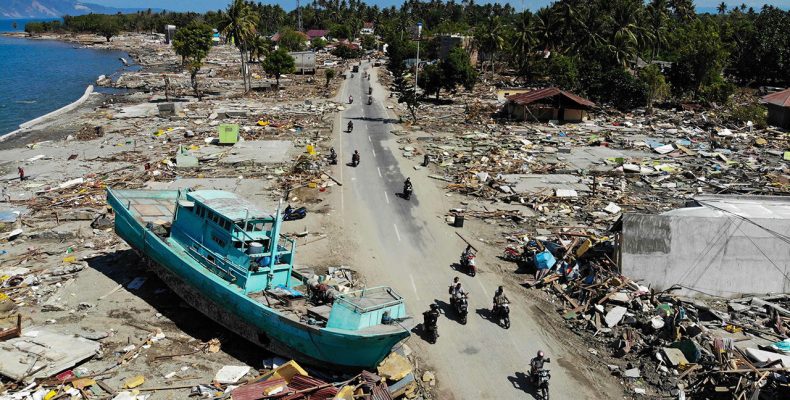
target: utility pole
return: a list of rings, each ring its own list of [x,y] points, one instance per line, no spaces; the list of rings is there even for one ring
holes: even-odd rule
[[[420,58],[419,59],[421,37],[422,23],[418,21],[417,26],[417,61],[415,71],[415,96],[416,96],[418,88],[418,78]]]
[[[298,17],[297,23],[297,27],[299,32],[302,32],[303,28],[302,23],[302,13],[300,5],[300,0],[297,0],[297,19]]]

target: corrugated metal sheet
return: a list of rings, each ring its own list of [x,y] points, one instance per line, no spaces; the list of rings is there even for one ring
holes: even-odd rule
[[[340,391],[334,387],[327,387],[312,392],[292,394],[283,398],[282,400],[303,400],[301,399],[318,400],[333,399],[335,395]],[[299,391],[322,386],[328,383],[316,378],[301,375],[297,375],[292,378],[289,388],[294,391]]]
[[[372,394],[372,400],[393,400],[389,392],[388,386],[384,383],[374,386]]]
[[[269,381],[252,383],[241,386],[235,389],[231,393],[231,400],[256,400],[263,399],[266,389],[275,387],[285,383],[285,379],[276,379]]]
[[[569,92],[553,87],[538,89],[529,92],[516,94],[506,97],[506,99],[520,105],[527,105],[543,99],[549,98],[560,95],[579,105],[587,107],[592,107],[595,105],[592,101],[588,100]]]
[[[776,105],[782,107],[790,107],[790,88],[785,90],[767,95],[761,98],[762,102]]]

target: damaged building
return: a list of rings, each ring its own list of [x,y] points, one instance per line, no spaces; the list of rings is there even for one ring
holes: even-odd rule
[[[563,122],[578,122],[587,120],[589,110],[596,105],[591,101],[555,87],[550,87],[507,96],[503,111],[508,119],[524,121],[538,121],[555,120]]]
[[[679,285],[685,295],[707,295],[730,297],[745,294],[790,293],[790,198],[774,196],[705,196],[696,198],[690,206],[655,215],[627,213],[622,216],[620,256],[623,275],[642,280],[660,291]]]

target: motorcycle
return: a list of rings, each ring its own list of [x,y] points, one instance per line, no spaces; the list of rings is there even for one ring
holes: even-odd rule
[[[454,295],[451,299],[451,303],[453,304],[455,311],[459,318],[462,325],[464,325],[467,323],[468,309],[468,301],[466,295],[456,299]]]
[[[505,303],[494,307],[493,315],[497,324],[501,326],[506,329],[509,329],[510,325],[509,312],[510,312],[509,307],[509,303]]]
[[[368,101],[368,103],[366,104],[370,105],[372,104],[373,100],[372,96],[369,96]]]
[[[460,262],[459,263],[461,267],[465,270],[467,274],[474,277],[476,275],[476,271],[475,254],[472,252],[467,253],[465,251],[461,256]]]
[[[360,161],[360,157],[358,153],[356,153],[352,155],[352,166],[356,167],[359,165]]]
[[[412,196],[413,189],[411,185],[405,185],[403,191],[403,195],[404,199],[409,200],[410,200],[411,194]]]
[[[350,133],[353,131],[353,124],[350,120],[347,126],[347,132]]]
[[[369,92],[368,90],[369,95],[372,95],[372,88],[369,88]]]
[[[306,217],[307,209],[304,207],[300,207],[295,209],[288,205],[283,213],[283,221],[289,221],[298,220],[302,219]]]
[[[332,165],[336,165],[337,163],[337,155],[333,153],[329,157],[329,164]]]
[[[424,319],[423,327],[426,335],[426,339],[430,344],[435,344],[439,335],[438,333],[437,318],[428,311],[423,313]]]
[[[520,249],[510,246],[508,246],[504,251],[502,257],[503,260],[511,262],[519,262],[523,261],[523,254],[518,250]]]
[[[546,369],[539,369],[535,374],[533,379],[538,393],[539,393],[542,400],[549,400],[549,387],[550,371]]]
[[[348,104],[352,104],[353,102],[353,97],[350,96],[348,100]]]

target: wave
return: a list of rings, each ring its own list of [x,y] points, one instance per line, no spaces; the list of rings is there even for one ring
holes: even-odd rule
[[[35,100],[16,100],[15,103],[26,104],[33,104],[38,102]]]

